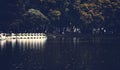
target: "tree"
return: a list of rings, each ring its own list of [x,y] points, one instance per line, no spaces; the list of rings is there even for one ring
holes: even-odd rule
[[[38,10],[34,9],[30,9],[23,14],[23,19],[16,19],[20,21],[16,21],[10,25],[16,27],[17,28],[18,26],[20,31],[31,32],[44,32],[45,30],[46,25],[49,23],[49,19],[43,14]]]

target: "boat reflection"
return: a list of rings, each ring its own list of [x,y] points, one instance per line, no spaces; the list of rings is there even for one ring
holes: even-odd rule
[[[0,46],[1,48],[5,48],[6,46],[6,40],[1,40],[0,42]]]
[[[10,39],[6,40],[1,40],[0,43],[0,48],[1,48],[9,47],[5,45],[8,44],[10,45],[8,46],[12,46],[10,47],[15,48],[17,46],[21,49],[25,49],[23,50],[28,49],[38,49],[43,48],[44,45],[46,41],[46,39]]]
[[[17,42],[21,48],[22,49],[38,49],[43,48],[46,41],[46,39],[18,39]]]

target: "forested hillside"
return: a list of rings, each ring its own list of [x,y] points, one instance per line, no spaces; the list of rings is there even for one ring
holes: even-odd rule
[[[44,32],[48,33],[65,34],[69,33],[86,34],[119,34],[120,32],[120,0],[1,0],[0,5],[0,31],[3,32]]]

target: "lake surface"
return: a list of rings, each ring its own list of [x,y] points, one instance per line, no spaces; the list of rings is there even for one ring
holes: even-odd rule
[[[96,37],[90,38],[72,37],[64,38],[66,37],[63,37],[59,38],[49,38],[46,40],[33,40],[35,39],[28,40],[24,39],[16,40],[6,40],[0,41],[0,70],[119,70],[120,68],[120,38],[104,38]]]

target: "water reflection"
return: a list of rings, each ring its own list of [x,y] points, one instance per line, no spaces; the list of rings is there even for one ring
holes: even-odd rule
[[[73,38],[65,37],[60,38],[56,37],[58,38],[48,38],[46,43],[46,40],[32,39],[22,39],[14,40],[16,39],[10,40],[4,40],[0,41],[0,46],[3,46],[0,48],[5,48],[1,51],[0,55],[0,59],[1,58],[3,59],[0,61],[3,68],[1,69],[4,70],[114,70],[118,65],[118,68],[120,64],[117,62],[120,62],[119,59],[119,54],[117,53],[120,53],[119,48],[120,50],[119,46],[120,46],[118,42],[120,42],[120,38],[119,40],[109,38],[105,38],[93,37],[94,38],[88,37],[71,37]],[[113,67],[112,69],[109,67]],[[12,45],[12,49],[11,47]],[[40,52],[39,50],[40,48]],[[44,50],[41,50],[42,49]],[[7,67],[4,67],[5,66]],[[6,69],[7,68],[9,69]]]
[[[1,40],[0,43],[1,48],[4,48],[6,45],[6,40]]]
[[[20,46],[21,48],[26,49],[24,48],[29,49],[27,48],[32,49],[38,49],[43,48],[44,45],[46,41],[46,39],[18,39],[17,42]]]
[[[9,39],[7,40],[1,40],[0,43],[0,48],[2,49],[6,47],[6,44],[10,44],[9,47],[11,45],[13,49],[15,46],[19,46],[21,50],[22,49],[38,49],[43,48],[44,45],[46,41],[46,39]]]

